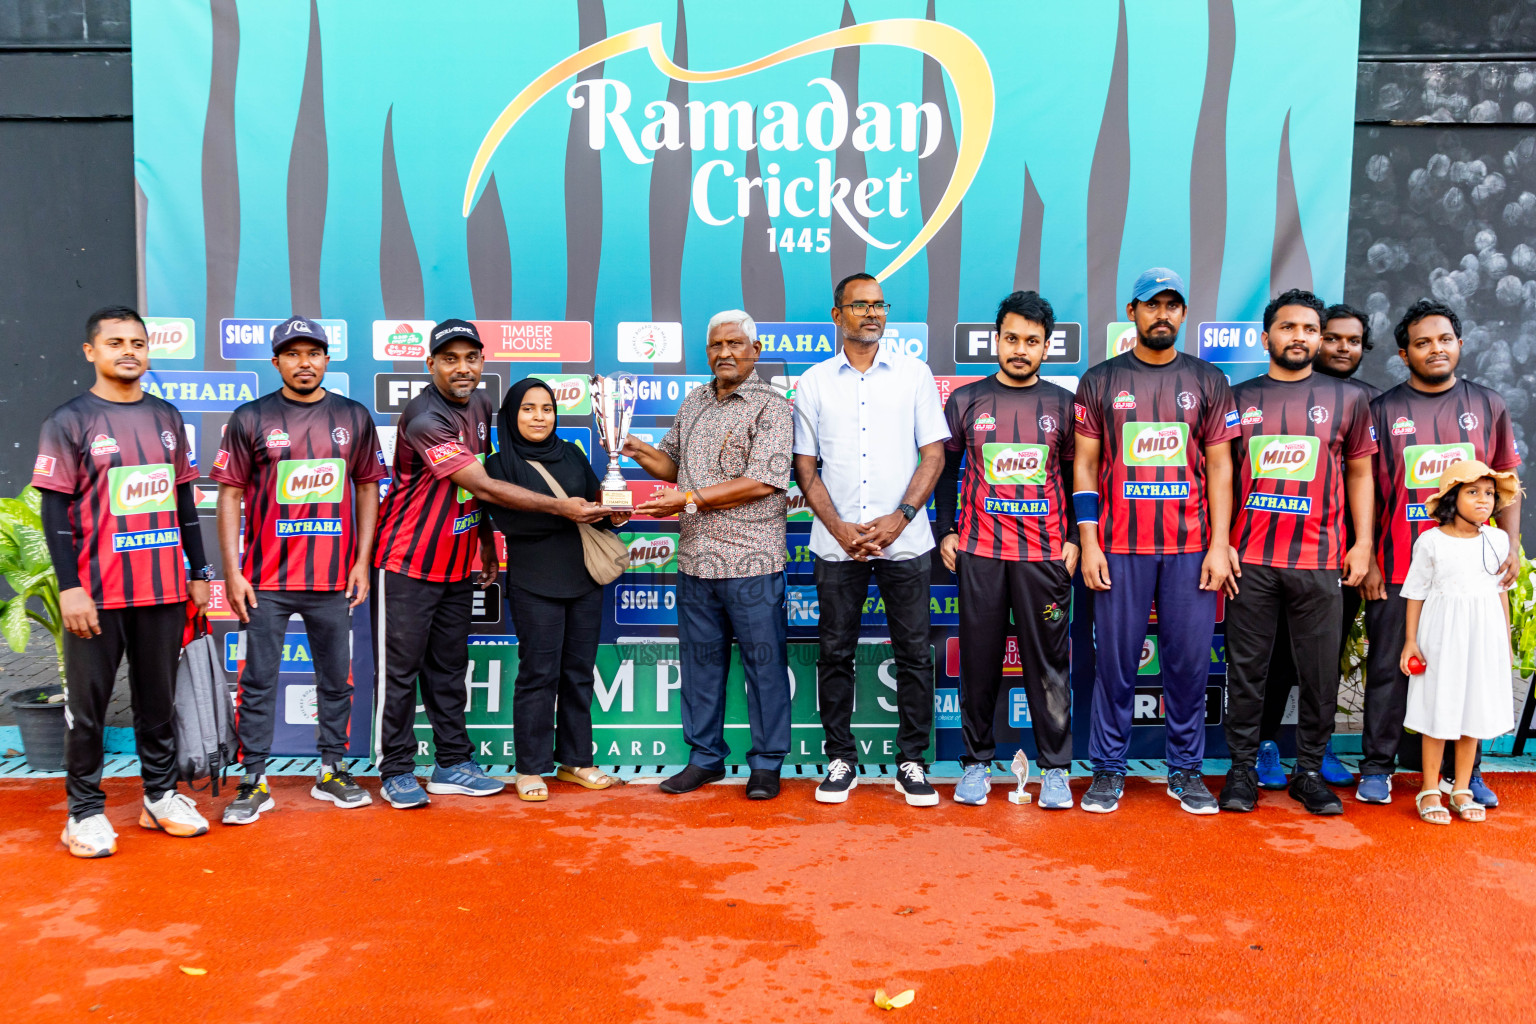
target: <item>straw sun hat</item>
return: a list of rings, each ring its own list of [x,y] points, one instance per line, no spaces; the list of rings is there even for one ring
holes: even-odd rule
[[[1489,477],[1494,480],[1496,489],[1494,514],[1506,507],[1523,491],[1514,472],[1494,470],[1480,460],[1466,459],[1452,464],[1439,476],[1436,493],[1426,499],[1423,504],[1427,514],[1433,516],[1441,498],[1454,487]]]

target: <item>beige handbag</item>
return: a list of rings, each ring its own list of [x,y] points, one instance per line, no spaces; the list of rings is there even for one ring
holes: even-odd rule
[[[585,523],[577,523],[582,545],[585,567],[594,581],[601,585],[605,585],[615,580],[630,568],[631,562],[627,546],[614,534]],[[568,497],[552,475],[539,461],[526,460],[545,479],[555,497],[562,500]]]

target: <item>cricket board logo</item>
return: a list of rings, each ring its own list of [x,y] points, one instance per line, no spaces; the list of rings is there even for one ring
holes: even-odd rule
[[[175,434],[169,430],[161,431],[160,437],[162,444],[167,451],[174,453],[177,447],[177,442]]]
[[[1179,391],[1176,397],[1176,402],[1180,408],[1187,411],[1193,410],[1199,405],[1199,399],[1194,393],[1186,391]]]
[[[670,534],[635,534],[628,537],[628,548],[631,569],[648,569],[656,571],[669,571],[674,568],[677,551],[676,537]]]
[[[92,440],[90,446],[90,452],[92,456],[99,457],[118,453],[120,449],[116,439],[104,433],[99,433]]]
[[[1405,485],[1411,489],[1437,488],[1440,475],[1454,463],[1475,458],[1474,446],[1470,443],[1439,445],[1416,445],[1405,447],[1404,456],[1407,480]]]
[[[1150,423],[1125,423],[1122,427],[1122,457],[1127,466],[1164,466],[1181,465],[1186,461],[1185,452],[1190,426],[1181,422],[1154,422]]]
[[[1049,414],[1042,414],[1038,420],[1038,427],[1044,433],[1050,433],[1055,432],[1058,428],[1058,423],[1054,416]]]
[[[1136,408],[1136,397],[1127,391],[1121,390],[1114,399],[1112,403],[1114,409],[1119,410],[1132,410]]]
[[[1242,425],[1258,425],[1263,423],[1263,412],[1255,406],[1251,406],[1243,412],[1240,421]]]
[[[994,485],[1036,485],[1045,483],[1049,450],[1047,446],[1035,444],[984,444],[983,449],[984,475],[987,482]]]
[[[1249,439],[1249,451],[1252,476],[1256,478],[1302,481],[1312,481],[1316,474],[1320,445],[1319,438],[1306,435],[1259,435]]]
[[[1401,416],[1396,419],[1392,425],[1391,430],[1392,435],[1397,436],[1412,435],[1416,433],[1416,428],[1413,420]]]
[[[1479,420],[1475,413],[1469,412],[1464,412],[1458,417],[1458,422],[1462,429],[1470,431],[1476,429],[1479,424]]]
[[[618,326],[618,359],[622,362],[679,362],[682,358],[682,324],[675,322],[620,322]]]
[[[348,444],[351,439],[351,435],[348,429],[341,426],[337,426],[331,430],[331,438],[337,445],[344,446]]]
[[[112,514],[121,516],[175,511],[174,474],[170,464],[148,464],[150,465],[113,467],[109,471],[109,502]]]
[[[1308,417],[1311,422],[1319,425],[1327,423],[1330,417],[1330,412],[1326,407],[1319,405],[1312,405],[1308,411]]]
[[[983,413],[977,417],[973,424],[973,430],[977,432],[994,431],[996,428],[995,418],[989,413]]]
[[[340,459],[314,459],[310,460],[285,460],[279,463],[276,483],[278,503],[286,505],[341,502],[344,496],[344,461]]]
[[[280,428],[273,428],[267,435],[265,443],[266,448],[271,449],[284,449],[290,447],[291,442],[288,434]]]

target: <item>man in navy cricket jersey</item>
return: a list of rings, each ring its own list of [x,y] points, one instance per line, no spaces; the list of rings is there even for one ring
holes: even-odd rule
[[[104,814],[105,797],[101,785],[104,723],[119,663],[127,653],[136,745],[145,789],[139,825],[183,837],[205,834],[208,824],[188,797],[177,792],[173,716],[174,686],[190,598],[200,612],[207,607],[213,570],[206,561],[191,482],[199,475],[189,462],[183,419],[173,405],[143,391],[140,378],[149,368],[149,342],[142,318],[128,307],[107,307],[89,317],[84,353],[96,372],[92,388],[51,413],[43,425],[31,483],[42,493],[41,517],[58,587],[64,630],[62,651],[68,684],[66,751],[68,818],[61,839],[75,857],[98,858],[116,853],[116,835]]]
[[[1298,680],[1291,651],[1289,633],[1282,618],[1271,657],[1265,690],[1260,746],[1256,767],[1260,789],[1285,789],[1288,783],[1277,742],[1289,694]],[[1340,380],[1348,380],[1365,392],[1368,401],[1382,393],[1379,388],[1355,376],[1364,354],[1372,349],[1368,315],[1344,302],[1326,308],[1320,346],[1312,366],[1318,372]],[[1357,781],[1347,767],[1334,755],[1331,737],[1324,749],[1320,772],[1325,782],[1333,786],[1351,786]],[[1342,587],[1342,628],[1340,636],[1340,659],[1348,635],[1360,611],[1362,600],[1359,586]],[[1345,514],[1346,549],[1354,545],[1356,538],[1352,516]]]
[[[1370,403],[1379,447],[1376,462],[1376,557],[1362,586],[1369,648],[1366,673],[1363,749],[1357,799],[1369,803],[1390,803],[1391,777],[1403,732],[1408,682],[1392,652],[1401,651],[1406,635],[1406,600],[1400,594],[1418,535],[1435,524],[1424,511],[1423,499],[1434,491],[1441,472],[1457,460],[1478,459],[1497,470],[1512,470],[1520,464],[1507,407],[1497,392],[1455,375],[1463,346],[1457,314],[1443,303],[1425,299],[1411,305],[1393,331],[1410,378]],[[1511,552],[1501,568],[1504,585],[1512,584],[1519,570],[1519,494],[1497,517],[1497,526],[1509,535]],[[1476,801],[1494,807],[1498,801],[1475,768],[1471,783]]]
[[[1175,346],[1186,309],[1184,282],[1172,269],[1152,268],[1138,277],[1126,312],[1139,334],[1135,349],[1090,368],[1081,380],[1075,402],[1074,503],[1081,536],[1083,580],[1096,593],[1094,614],[1097,661],[1089,750],[1096,774],[1081,803],[1084,811],[1114,812],[1122,793],[1133,720],[1137,674],[1153,600],[1157,606],[1167,744],[1168,792],[1191,814],[1215,814],[1219,807],[1202,780],[1207,686],[1217,593],[1233,584],[1228,538],[1233,493],[1230,440],[1237,435],[1238,415],[1225,375],[1205,361],[1179,352]]]
[[[501,792],[505,784],[486,775],[473,758],[474,748],[465,726],[467,649],[472,610],[472,574],[483,589],[498,577],[498,561],[490,522],[478,501],[564,516],[578,522],[592,522],[609,514],[603,507],[576,497],[557,499],[488,477],[484,468],[495,407],[491,397],[477,388],[483,368],[483,346],[472,323],[449,318],[432,330],[427,366],[433,381],[406,405],[398,424],[393,481],[381,508],[374,564],[378,573],[374,588],[375,636],[379,654],[382,795],[395,808],[414,808],[428,804],[428,793],[486,796]],[[433,731],[436,763],[424,793],[414,774],[418,676],[420,695]],[[477,575],[472,567],[478,547],[481,567]]]
[[[1225,726],[1232,764],[1220,797],[1221,810],[1248,812],[1257,804],[1259,778],[1256,766],[1269,663],[1283,621],[1299,684],[1296,773],[1289,794],[1314,815],[1341,814],[1343,807],[1321,775],[1323,752],[1332,732],[1337,699],[1342,598],[1341,583],[1353,587],[1364,578],[1369,561],[1374,442],[1366,393],[1353,383],[1313,371],[1324,328],[1325,305],[1310,292],[1293,288],[1272,300],[1263,311],[1264,341],[1270,357],[1268,372],[1234,387],[1241,432],[1233,443],[1239,499],[1232,531],[1233,561],[1242,582],[1225,607],[1228,692]],[[1346,503],[1356,539],[1346,548]]]
[[[327,336],[317,323],[297,315],[272,329],[273,363],[283,380],[282,388],[238,408],[231,417],[210,475],[219,485],[218,524],[229,606],[245,625],[245,665],[240,677],[237,728],[245,777],[223,815],[224,824],[250,824],[275,806],[264,772],[272,741],[285,635],[291,615],[303,617],[317,691],[317,743],[321,764],[310,796],[346,809],[366,806],[372,798],[348,773],[344,763],[353,692],[350,670],[351,611],[368,596],[371,553],[378,513],[378,481],[387,474],[373,421],[364,406],[322,387],[329,357]],[[244,559],[240,554],[242,500],[245,514]]]
[[[1069,649],[1071,581],[1078,559],[1077,531],[1067,499],[1073,454],[1073,394],[1038,377],[1055,324],[1053,307],[1036,292],[1015,292],[1001,301],[996,318],[997,373],[957,389],[946,402],[946,462],[935,493],[940,556],[959,579],[960,687],[964,774],[953,795],[956,802],[980,806],[988,800],[990,763],[995,755],[994,720],[1011,617],[1042,778],[1040,807],[1066,810],[1074,805],[1067,778],[1071,760]],[[965,467],[958,519],[956,506],[962,459]]]

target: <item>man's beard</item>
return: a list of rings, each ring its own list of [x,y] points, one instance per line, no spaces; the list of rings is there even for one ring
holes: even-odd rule
[[[1173,347],[1177,341],[1178,335],[1177,331],[1172,331],[1165,335],[1154,337],[1138,332],[1138,343],[1154,351],[1163,351]]]
[[[1432,375],[1428,373],[1418,371],[1414,371],[1413,375],[1425,384],[1433,386],[1438,386],[1446,383],[1452,378],[1455,372],[1454,366],[1444,371],[1436,373]]]
[[[307,387],[285,382],[288,389],[297,394],[303,396],[309,396],[322,388],[324,382],[319,381]]]
[[[1023,372],[1014,371],[1007,363],[999,362],[1000,371],[1010,380],[1019,383],[1027,382],[1036,376],[1039,371],[1039,365],[1032,366]]]
[[[1311,357],[1303,355],[1299,360],[1287,355],[1290,346],[1285,346],[1276,351],[1270,351],[1271,357],[1277,365],[1285,370],[1295,372],[1312,365],[1313,361]]]

